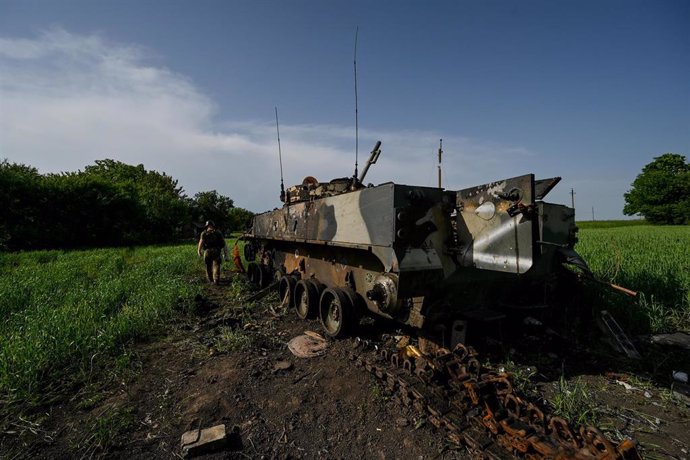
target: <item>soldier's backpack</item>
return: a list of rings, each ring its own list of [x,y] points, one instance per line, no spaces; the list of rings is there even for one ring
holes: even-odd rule
[[[202,241],[204,249],[222,249],[224,245],[223,237],[221,233],[216,230],[211,231],[204,231],[201,236]]]

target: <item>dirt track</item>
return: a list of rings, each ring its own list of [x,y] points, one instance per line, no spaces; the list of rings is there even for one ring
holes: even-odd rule
[[[26,432],[21,439],[28,445],[21,447],[17,438],[1,437],[0,455],[39,458],[58,458],[99,455],[122,458],[169,458],[180,455],[180,436],[184,431],[223,423],[229,428],[239,427],[241,446],[205,458],[466,458],[465,452],[449,443],[430,425],[413,412],[403,412],[368,374],[352,365],[347,358],[353,342],[349,340],[331,342],[325,356],[308,359],[296,358],[286,349],[285,342],[307,329],[319,331],[318,322],[300,322],[292,312],[277,317],[268,307],[277,303],[274,296],[251,309],[233,303],[228,285],[209,287],[208,298],[201,303],[209,312],[173,329],[167,337],[137,347],[133,365],[135,371],[100,388],[98,397],[83,391],[70,401],[49,408],[50,414],[35,435]],[[690,442],[690,412],[685,408],[662,400],[662,392],[649,388],[650,398],[636,390],[628,391],[611,379],[598,375],[583,375],[600,407],[609,406],[614,414],[607,422],[624,434],[635,434],[650,458],[668,457],[687,458]],[[290,362],[290,370],[276,370],[276,362]],[[554,388],[551,382],[541,382],[541,390],[547,393]],[[240,350],[224,351],[230,341]],[[232,342],[237,336],[248,342]]]

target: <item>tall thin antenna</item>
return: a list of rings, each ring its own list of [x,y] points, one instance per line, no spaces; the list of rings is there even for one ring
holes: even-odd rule
[[[276,125],[279,155],[280,169],[280,198],[281,202],[285,202],[285,194],[283,177],[282,156],[280,137],[278,116],[277,106],[273,108],[275,108]]]
[[[441,168],[443,150],[442,149],[442,139],[439,140],[438,159],[438,188],[442,188],[442,166]]]
[[[355,140],[356,156],[354,176],[355,181],[358,177],[358,98],[357,75],[357,54],[358,32],[358,28],[357,26],[356,31],[354,50],[354,80],[355,102]]]

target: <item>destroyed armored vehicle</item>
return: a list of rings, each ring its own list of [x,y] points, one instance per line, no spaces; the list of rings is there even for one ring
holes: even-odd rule
[[[502,342],[501,324],[515,333],[522,324],[544,323],[537,318],[568,320],[557,297],[559,282],[573,273],[562,266],[570,262],[585,272],[589,270],[573,249],[577,236],[573,208],[542,201],[561,178],[536,180],[532,173],[457,191],[392,183],[364,186],[364,177],[381,153],[378,141],[361,175],[322,183],[311,177],[281,193],[282,208],[254,216],[251,231],[242,236],[249,280],[266,291],[277,284],[282,302],[293,307],[300,319],[318,317],[327,335],[339,338],[355,331],[363,314],[395,321],[401,333],[380,335],[375,346],[367,339],[354,341],[357,346],[349,359],[382,381],[402,406],[414,409],[475,458],[587,459],[608,460],[641,458],[632,439],[612,443],[597,428],[589,426],[571,427],[565,419],[548,413],[547,408],[532,402],[517,390],[511,375],[502,369],[493,370],[480,363],[476,349],[464,344],[486,341],[496,332]]]
[[[250,232],[244,235],[248,278],[262,288],[277,281],[281,297],[294,307],[299,318],[319,317],[326,333],[335,338],[351,333],[363,314],[387,318],[420,330],[448,346],[464,341],[474,325],[508,318],[514,312],[540,311],[549,307],[557,274],[564,260],[579,261],[572,248],[577,240],[573,208],[542,201],[559,181],[558,177],[539,180],[528,174],[461,190],[387,183],[365,186],[364,179],[370,165],[375,163],[381,152],[378,141],[361,175],[322,183],[311,176],[282,194],[283,207],[255,216]]]

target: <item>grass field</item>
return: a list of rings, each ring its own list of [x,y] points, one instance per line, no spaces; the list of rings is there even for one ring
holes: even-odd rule
[[[690,330],[690,226],[657,226],[647,225],[642,221],[606,221],[593,223],[585,222],[578,222],[579,231],[579,242],[575,248],[588,263],[597,277],[640,292],[635,303],[638,310],[638,323],[644,318],[648,320],[647,328],[652,332],[667,332],[679,329]],[[644,333],[645,325],[638,324],[639,331]]]
[[[44,251],[0,254],[0,365],[0,402],[38,401],[55,386],[85,381],[99,365],[107,365],[127,353],[127,344],[157,334],[165,324],[194,308],[193,297],[202,291],[197,281],[202,278],[201,263],[196,259],[194,245],[188,244],[179,246],[75,251]],[[639,332],[654,331],[690,330],[690,226],[661,227],[627,222],[620,224],[614,222],[578,223],[581,229],[577,248],[599,278],[639,291],[639,297],[621,308],[636,318]],[[231,249],[234,241],[232,237],[228,242]]]
[[[64,380],[80,381],[103,361],[123,353],[123,346],[132,340],[149,336],[160,331],[160,327],[181,312],[192,308],[194,295],[200,291],[199,285],[190,283],[190,278],[199,274],[199,264],[195,256],[195,248],[190,244],[182,246],[154,247],[131,249],[103,249],[79,251],[42,251],[22,253],[0,254],[0,401],[36,400],[54,385],[64,384]]]
[[[625,227],[648,226],[652,225],[648,221],[637,219],[632,220],[617,220],[595,221],[581,221],[577,222],[577,226],[581,229],[589,230],[590,229],[617,228]]]

